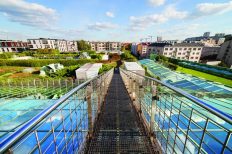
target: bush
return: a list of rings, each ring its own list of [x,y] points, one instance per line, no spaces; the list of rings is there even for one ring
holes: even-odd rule
[[[7,53],[0,54],[0,59],[8,59],[13,58],[14,53],[7,52]]]
[[[59,70],[58,71],[54,73],[48,74],[49,76],[54,78],[55,77],[60,77],[58,78],[63,77],[73,77],[74,78],[76,74],[75,75],[75,70],[79,68],[80,66],[81,65],[77,65],[75,66],[70,66],[63,69]]]
[[[102,59],[102,55],[98,54],[92,54],[90,55],[91,59],[96,59],[101,60]]]
[[[99,74],[100,74],[104,72],[106,72],[113,68],[114,66],[110,64],[103,64],[101,69],[100,67]]]
[[[168,62],[169,61],[168,57],[166,57],[162,55],[159,55],[155,57],[155,60],[161,62]]]
[[[33,67],[40,67],[54,63],[59,63],[65,66],[82,65],[86,63],[90,63],[97,62],[96,60],[88,59],[69,60],[59,59],[38,59],[36,60],[0,60],[0,66],[16,66]]]
[[[33,57],[40,59],[66,59],[70,57],[75,58],[73,59],[78,58],[79,54],[75,53],[77,54],[34,54]]]
[[[37,49],[35,52],[35,53],[40,54],[58,54],[59,52],[59,50],[55,49],[50,49],[44,48],[46,49]]]
[[[132,55],[130,51],[123,51],[125,52],[121,54],[121,58],[122,60],[131,61],[137,61],[137,58],[136,57]]]

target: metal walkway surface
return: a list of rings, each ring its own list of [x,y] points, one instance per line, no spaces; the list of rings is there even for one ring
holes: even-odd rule
[[[86,149],[85,153],[145,153],[154,153],[153,147],[149,137],[146,133],[144,129],[143,125],[138,116],[135,110],[132,106],[132,102],[120,75],[118,72],[115,72],[109,87],[108,92],[105,99],[105,102],[102,107],[100,116],[95,125],[93,135]]]

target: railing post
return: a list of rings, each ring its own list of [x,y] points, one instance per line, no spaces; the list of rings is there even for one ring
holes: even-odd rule
[[[142,102],[144,93],[143,80],[140,80],[139,85],[139,111],[140,115],[142,112]]]
[[[133,84],[132,77],[130,77],[129,80],[129,93],[131,97],[132,95],[132,90]]]
[[[154,120],[155,116],[154,118],[155,114],[155,109],[157,98],[157,87],[154,82],[153,80],[151,83],[152,102],[151,103],[151,111],[150,126],[150,135],[153,136],[154,134]]]
[[[89,84],[86,88],[86,99],[87,103],[88,117],[88,137],[90,138],[92,137],[93,129],[92,114],[92,103],[91,99],[92,87],[92,82],[90,82],[90,86]]]
[[[98,94],[97,92],[98,96],[98,115],[100,112],[101,104],[102,100],[101,95],[102,86],[101,88],[102,80],[102,76],[100,76],[98,80],[98,85],[97,83],[98,87]]]
[[[132,81],[132,100],[134,103],[136,96],[136,80],[134,78]]]

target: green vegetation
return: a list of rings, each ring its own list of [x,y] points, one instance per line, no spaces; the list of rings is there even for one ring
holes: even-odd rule
[[[92,63],[96,62],[96,60],[88,59],[69,60],[59,59],[38,59],[34,60],[0,60],[0,66],[16,66],[33,67],[40,67],[54,63],[59,63],[65,66],[70,66],[77,65],[79,65],[77,64],[82,65],[86,63]]]
[[[127,61],[134,62],[132,61],[137,61],[137,58],[131,54],[131,52],[127,50],[125,50],[124,53],[121,54],[121,59]]]
[[[90,45],[85,42],[87,41],[81,40],[79,41],[77,41],[78,49],[80,51],[91,50],[91,46]]]
[[[0,54],[0,59],[8,59],[12,58],[14,54],[9,52],[5,53]]]
[[[33,54],[33,58],[34,57],[38,59],[67,59],[72,58],[73,59],[77,59],[79,55],[79,53],[75,53],[73,54]]]
[[[104,73],[102,72],[106,72],[113,68],[117,66],[116,62],[112,62],[114,63],[104,64],[103,64],[101,69],[99,70],[99,74]]]
[[[40,54],[59,54],[59,50],[55,49],[50,49],[44,48],[46,49],[37,49],[35,52],[35,53]]]
[[[228,79],[227,79],[213,75],[198,71],[186,68],[185,68],[178,66],[177,71],[184,73],[193,75],[194,76],[203,78],[207,80],[221,83],[228,86],[232,87],[232,80]]]
[[[70,77],[75,78],[76,74],[75,75],[75,70],[79,68],[80,66],[81,65],[76,65],[74,66],[70,66],[66,67],[63,69],[57,71],[57,72],[49,74],[48,72],[48,74],[50,77],[55,78]]]
[[[152,53],[151,55],[150,53],[150,58],[151,60],[155,60],[157,56],[157,55]]]

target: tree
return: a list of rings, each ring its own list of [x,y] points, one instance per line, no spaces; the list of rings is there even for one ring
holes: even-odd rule
[[[150,55],[150,59],[153,60],[155,60],[156,59],[156,55],[152,53]]]
[[[78,49],[79,51],[90,50],[91,50],[91,46],[90,45],[85,42],[87,41],[81,40],[79,41],[77,41]]]

